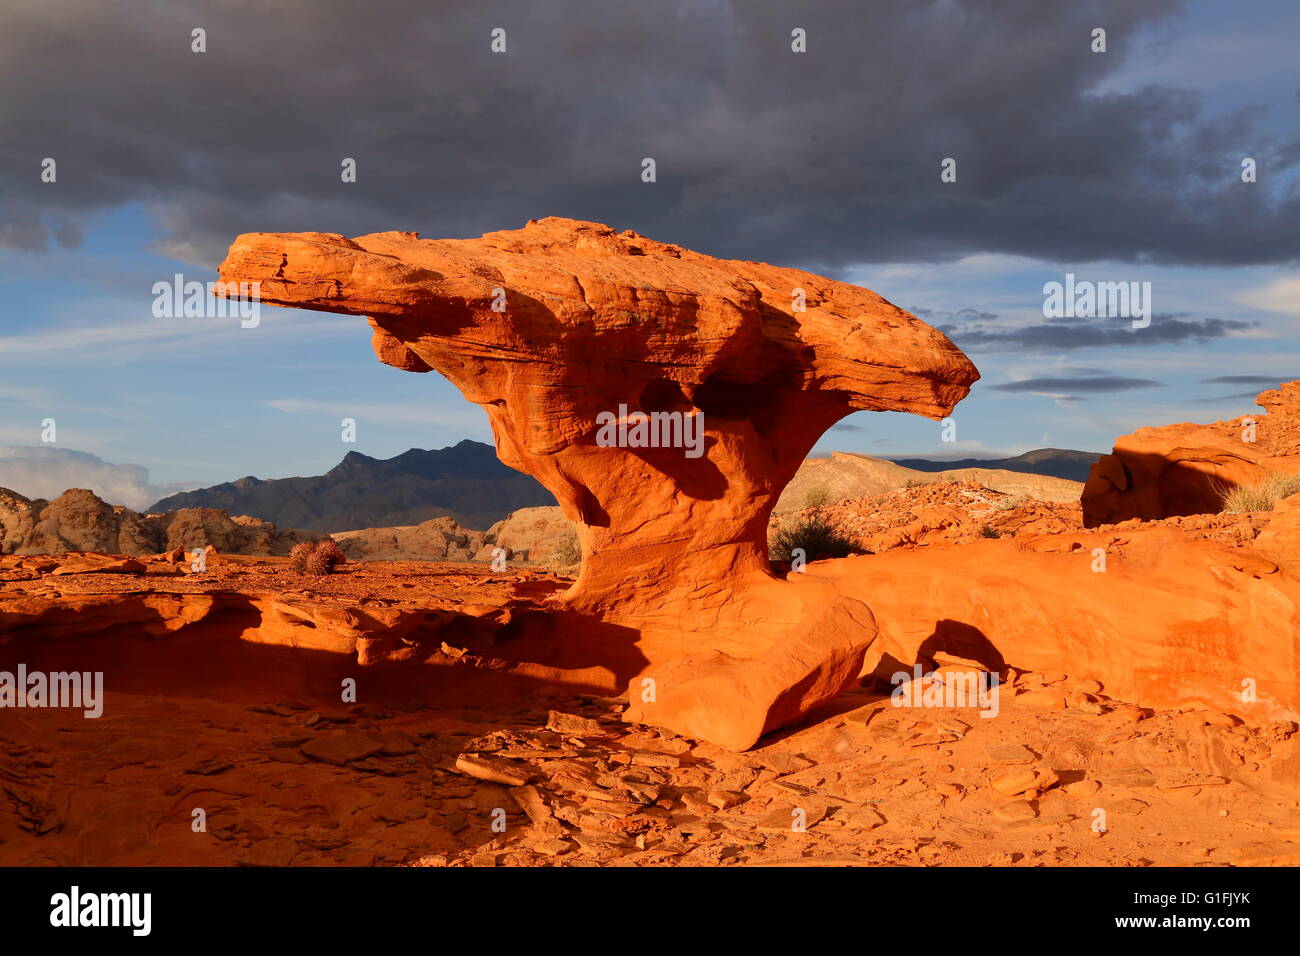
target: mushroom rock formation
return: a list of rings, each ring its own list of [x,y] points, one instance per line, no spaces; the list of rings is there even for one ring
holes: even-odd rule
[[[1300,472],[1300,381],[1293,381],[1259,395],[1255,402],[1268,413],[1262,416],[1247,416],[1206,425],[1180,424],[1141,429],[1117,440],[1111,454],[1102,456],[1092,467],[1081,497],[1085,525],[1092,527],[1136,518],[1147,520],[1220,511],[1224,492],[1234,486],[1253,484],[1273,473],[1292,474]]]
[[[413,233],[387,232],[349,239],[333,233],[247,234],[236,239],[219,271],[224,282],[258,282],[265,303],[369,317],[376,354],[387,364],[410,371],[438,370],[488,413],[500,460],[539,479],[577,527],[584,560],[579,578],[562,599],[569,659],[616,670],[617,683],[632,687],[630,717],[739,750],[833,696],[855,677],[876,630],[869,608],[825,584],[796,587],[771,575],[766,540],[768,517],[781,491],[824,430],[855,410],[903,411],[938,419],[950,413],[979,375],[970,361],[942,334],[868,290],[789,268],[718,259],[595,223],[549,218],[473,240],[427,240]],[[611,416],[637,434],[638,414],[677,413],[677,447],[607,445]],[[636,649],[618,659],[612,645],[630,635]]]

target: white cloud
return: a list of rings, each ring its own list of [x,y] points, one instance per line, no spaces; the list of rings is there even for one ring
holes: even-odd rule
[[[105,501],[140,511],[169,494],[198,487],[196,483],[150,483],[148,469],[138,465],[109,463],[90,453],[48,446],[0,445],[0,486],[30,498],[54,499],[70,488],[88,488]]]
[[[433,407],[395,403],[372,403],[328,402],[297,398],[267,400],[266,405],[279,411],[291,414],[338,416],[340,420],[345,417],[355,419],[360,427],[366,422],[431,424],[461,427],[477,427],[482,425],[486,414],[475,405],[452,410],[439,410]]]
[[[38,407],[48,407],[50,401],[48,393],[45,389],[21,386],[0,382],[0,402],[11,402],[22,405]]]
[[[1282,277],[1260,287],[1243,290],[1235,295],[1234,299],[1241,304],[1264,311],[1300,316],[1300,277]]]
[[[267,338],[318,338],[324,334],[352,334],[356,322],[365,320],[347,316],[323,316],[264,306],[259,326],[243,329],[238,318],[160,318],[132,319],[88,325],[83,322],[61,323],[0,337],[0,364],[55,364],[63,368],[79,361],[93,361],[96,366],[156,359],[160,354],[182,352],[209,355],[218,350],[244,349]]]

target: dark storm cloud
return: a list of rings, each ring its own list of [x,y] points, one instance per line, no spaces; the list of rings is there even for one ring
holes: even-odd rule
[[[1147,379],[1111,375],[1109,376],[1077,377],[1038,377],[992,386],[991,388],[998,391],[1041,393],[1079,392],[1091,394],[1099,394],[1157,387],[1161,387],[1163,383]]]
[[[1195,399],[1194,401],[1201,403],[1218,403],[1248,399],[1252,401],[1260,394],[1256,391],[1243,392]]]
[[[1246,146],[1276,180],[1286,159],[1249,113],[1210,120],[1192,93],[1154,85],[1126,95],[1095,91],[1137,49],[1140,30],[1166,24],[1181,9],[1178,0],[1089,0],[1047,5],[1038,0],[889,0],[866,5],[820,0],[794,5],[776,0],[593,0],[359,3],[347,0],[91,2],[28,3],[0,0],[0,241],[13,245],[74,244],[91,213],[138,201],[165,227],[171,252],[212,264],[237,232],[260,230],[417,230],[432,236],[468,236],[552,214],[593,219],[721,255],[780,261],[832,272],[861,261],[940,260],[978,251],[1077,261],[1099,258],[1174,263],[1286,262],[1300,254],[1300,195],[1241,185],[1237,165]],[[1090,31],[1106,26],[1110,53],[1090,53]],[[806,28],[809,53],[790,53],[790,30]],[[507,29],[508,53],[488,52],[493,27]],[[357,158],[359,182],[339,182],[343,157]],[[38,181],[43,157],[58,161],[57,184]],[[658,161],[658,183],[639,181],[643,156]],[[957,158],[958,182],[940,183],[940,161]],[[191,53],[190,30],[206,28],[208,53]]]
[[[1213,384],[1251,386],[1262,388],[1277,388],[1280,382],[1290,379],[1267,375],[1229,375],[1209,378],[1201,380],[1202,384]]]
[[[1218,339],[1252,327],[1254,323],[1214,318],[1186,319],[1174,314],[1155,314],[1147,328],[1134,329],[1127,319],[1058,320],[1022,327],[999,327],[987,325],[939,325],[939,329],[963,350],[973,352],[1027,351],[1053,351],[1128,345],[1162,345]]]
[[[1281,383],[1294,379],[1297,376],[1275,375],[1225,375],[1200,380],[1202,384],[1243,386],[1252,390],[1196,399],[1196,401],[1204,403],[1216,403],[1240,400],[1249,400],[1253,402],[1261,391],[1278,388]]]
[[[982,321],[987,322],[996,320],[999,316],[995,313],[986,312],[968,308],[964,308],[956,311],[947,311],[927,309],[915,309],[911,310],[914,314],[932,324],[954,321]]]

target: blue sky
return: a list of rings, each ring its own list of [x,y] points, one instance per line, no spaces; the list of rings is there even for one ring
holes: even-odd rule
[[[413,229],[432,237],[476,234],[486,228],[514,228],[534,214],[595,218],[712,252],[751,257],[741,239],[720,238],[715,249],[687,213],[646,223],[612,199],[604,217],[600,199],[573,184],[470,217],[453,212],[454,199],[403,216],[381,197],[346,208],[289,195],[237,206],[240,184],[224,174],[205,177],[201,162],[190,155],[186,182],[155,189],[129,183],[60,213],[80,238],[0,245],[0,445],[39,445],[43,418],[56,419],[59,446],[149,468],[152,481],[209,484],[251,474],[266,478],[322,473],[351,450],[386,458],[412,447],[442,447],[466,437],[491,442],[486,416],[436,374],[414,375],[380,365],[369,348],[370,329],[361,318],[264,308],[260,327],[243,330],[236,319],[152,317],[152,284],[180,272],[193,281],[214,279],[219,248],[240,230],[304,228],[360,233],[382,228]],[[937,423],[908,416],[860,412],[827,433],[816,448],[890,456],[998,456],[1046,446],[1106,451],[1115,437],[1144,425],[1220,419],[1256,411],[1248,395],[1300,374],[1300,269],[1293,254],[1253,254],[1237,265],[1230,249],[1149,248],[1111,259],[1090,252],[1071,259],[1016,239],[1010,226],[986,245],[965,236],[941,254],[898,258],[846,239],[823,270],[867,287],[962,338],[961,331],[983,324],[1010,336],[1002,350],[967,349],[984,376],[956,413],[958,444],[942,444]],[[1155,87],[1185,92],[1197,125],[1183,142],[1214,139],[1205,162],[1221,164],[1225,149],[1275,157],[1254,185],[1273,205],[1296,201],[1300,121],[1300,4],[1291,1],[1205,2],[1112,36],[1116,64],[1086,95],[1125,98]],[[1104,347],[1027,350],[1011,332],[1042,323],[1043,285],[1068,273],[1083,279],[1151,281],[1156,327],[1167,320],[1240,322],[1230,333],[1147,345],[1140,336]],[[788,255],[778,245],[756,248],[754,258],[815,268],[824,251],[791,242]],[[728,187],[688,186],[674,201],[684,209],[697,189],[708,203],[745,183],[735,168]],[[448,196],[474,188],[451,173],[436,184]],[[1097,230],[1097,223],[1060,218],[1061,235]],[[1073,381],[1019,391],[998,387],[1038,379]],[[1164,188],[1157,154],[1146,174],[1153,194]],[[340,419],[357,419],[357,443],[341,442]],[[1214,207],[1232,222],[1232,192],[1225,186]]]
[[[159,233],[139,207],[118,209],[87,228],[83,245],[77,250],[9,252],[0,262],[8,303],[0,350],[1,444],[39,444],[43,418],[55,418],[59,446],[92,452],[105,460],[145,465],[154,480],[211,483],[254,474],[262,478],[322,473],[351,450],[386,458],[412,447],[442,447],[467,437],[491,442],[486,416],[439,376],[404,373],[379,364],[370,348],[370,329],[364,319],[264,307],[257,328],[242,328],[238,318],[153,318],[151,286],[180,272],[188,280],[211,281],[217,274],[152,252]],[[345,416],[357,420],[356,444],[342,442],[340,422]]]

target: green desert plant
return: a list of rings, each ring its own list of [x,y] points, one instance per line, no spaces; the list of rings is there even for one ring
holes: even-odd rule
[[[981,530],[982,537],[987,538],[999,538],[1000,534],[997,530],[986,524]]]
[[[781,524],[771,539],[769,552],[775,560],[792,561],[792,551],[801,548],[807,561],[844,557],[859,550],[853,543],[839,534],[818,510],[809,515],[791,517]]]
[[[1278,501],[1300,492],[1300,475],[1289,475],[1274,473],[1259,481],[1249,484],[1219,489],[1223,500],[1222,511],[1228,513],[1243,513],[1259,511],[1271,511]]]
[[[805,494],[804,498],[803,507],[817,509],[825,506],[831,503],[832,496],[830,491],[824,486],[819,485],[809,489]]]

